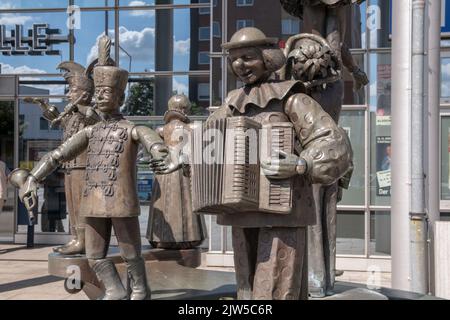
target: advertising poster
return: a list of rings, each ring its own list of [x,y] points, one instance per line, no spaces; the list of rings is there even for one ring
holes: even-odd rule
[[[376,136],[376,166],[377,192],[377,196],[391,196],[391,136]]]

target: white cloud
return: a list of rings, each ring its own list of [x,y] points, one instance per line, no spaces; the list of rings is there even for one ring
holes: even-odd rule
[[[173,89],[175,92],[176,90],[178,94],[183,94],[187,95],[189,94],[189,90],[187,86],[187,85],[184,84],[179,82],[175,79],[173,79]]]
[[[152,17],[155,15],[154,10],[134,10],[129,12],[131,16],[140,17]],[[131,1],[128,6],[142,6],[149,5],[143,1]]]
[[[32,68],[26,65],[24,65],[17,67],[12,66],[8,64],[3,63],[1,66],[2,74],[41,74],[48,73],[44,70]],[[47,90],[49,90],[50,95],[64,95],[64,85],[32,85],[32,87]],[[43,78],[35,77],[20,77],[21,80],[44,80]]]
[[[14,5],[9,2],[3,2],[5,3],[0,3],[0,10],[14,9],[15,7]]]
[[[28,22],[33,20],[34,19],[30,16],[24,16],[13,14],[2,14],[2,16],[0,18],[0,25],[23,25]]]
[[[449,79],[450,77],[450,62],[444,62],[442,66],[442,74],[443,78],[445,78]]]
[[[39,69],[30,68],[29,66],[23,65],[18,67],[14,67],[8,64],[3,63],[2,66],[2,74],[39,74],[46,73],[46,71]]]
[[[120,46],[131,55],[133,61],[147,61],[152,64],[154,57],[155,28],[145,28],[140,31],[133,31],[121,26],[119,29]],[[91,49],[87,58],[87,65],[98,56],[98,41],[103,34],[102,34],[97,37],[96,44]],[[121,50],[120,53],[120,58],[124,60],[122,65],[128,65],[128,57],[125,52]],[[110,30],[110,37],[114,39],[114,31]]]
[[[189,38],[185,40],[177,40],[179,41],[174,40],[174,53],[177,54],[181,55],[185,55],[189,54],[190,48],[190,38]]]

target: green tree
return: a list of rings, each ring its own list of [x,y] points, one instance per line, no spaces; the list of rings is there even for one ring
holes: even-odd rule
[[[126,101],[125,106],[125,112],[127,115],[140,116],[149,116],[155,114],[153,99],[154,99],[154,78],[145,81],[141,81],[137,83],[131,84],[129,91],[129,95]]]
[[[12,102],[2,101],[4,102],[0,102],[0,135],[12,136],[14,131],[14,108],[13,104],[10,103]]]

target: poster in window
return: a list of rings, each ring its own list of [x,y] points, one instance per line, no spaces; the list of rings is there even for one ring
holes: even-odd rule
[[[391,196],[391,136],[376,136],[376,168],[377,190],[377,196]]]
[[[448,179],[448,184],[447,186],[450,191],[450,128],[448,128],[448,148],[449,160],[448,167],[449,171],[448,169],[449,174]]]

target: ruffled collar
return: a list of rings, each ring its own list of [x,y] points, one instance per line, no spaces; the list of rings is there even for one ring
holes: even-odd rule
[[[301,92],[303,86],[300,81],[292,80],[285,81],[279,80],[269,80],[271,81],[251,85],[247,85],[239,89],[234,90],[229,93],[224,103],[229,107],[237,110],[241,113],[245,113],[246,109],[248,105],[254,105],[260,108],[264,108],[273,100],[282,100],[292,91]]]

